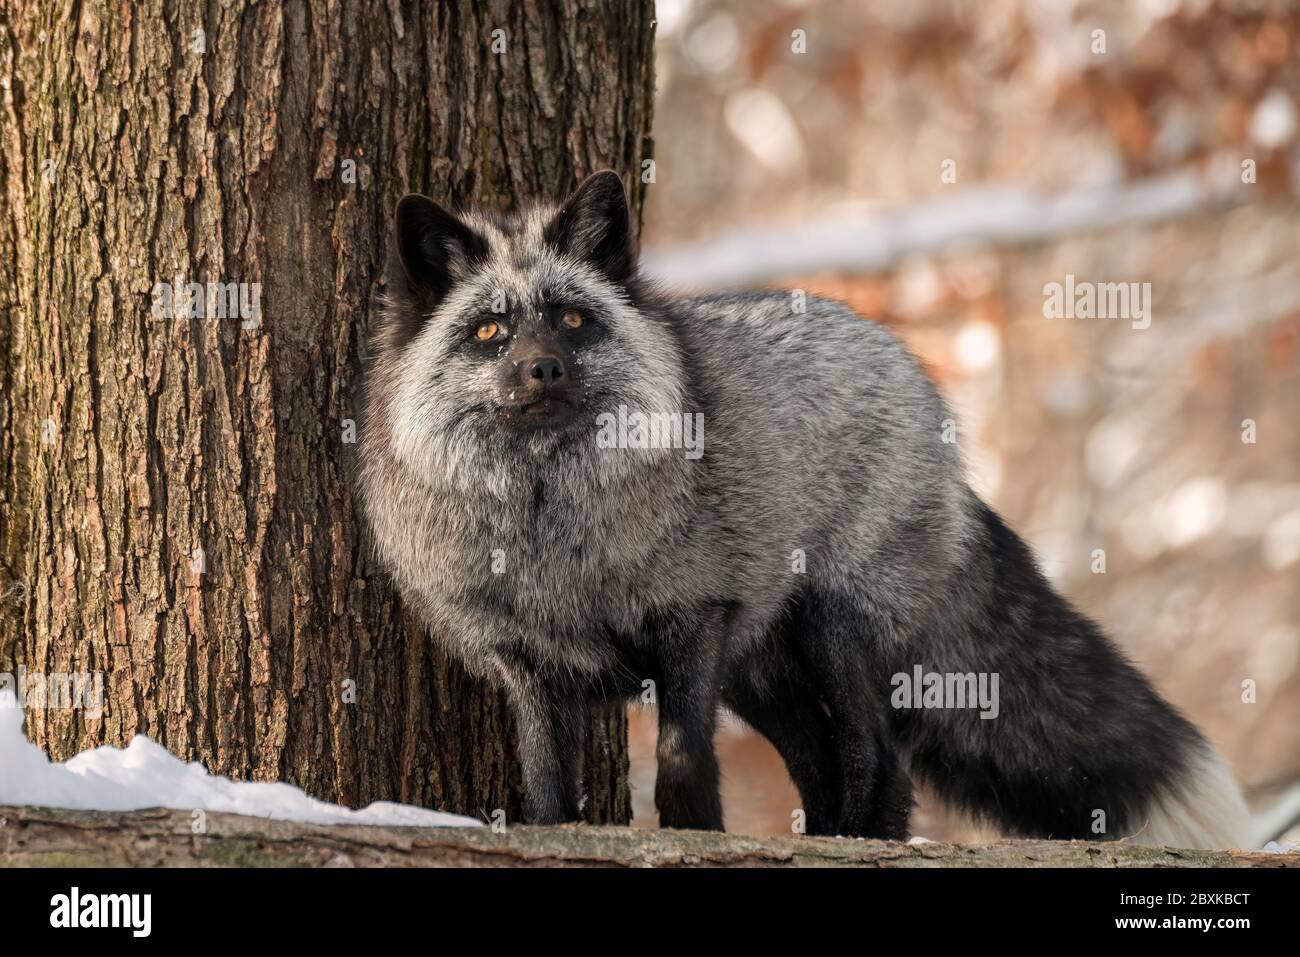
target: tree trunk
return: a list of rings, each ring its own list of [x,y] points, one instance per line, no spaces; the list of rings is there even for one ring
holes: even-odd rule
[[[57,758],[144,732],[176,754],[237,778],[293,781],[315,796],[354,805],[384,798],[517,821],[521,805],[508,714],[501,696],[467,679],[413,623],[368,556],[348,483],[355,383],[396,200],[405,191],[507,207],[531,195],[561,196],[583,175],[607,165],[623,173],[638,212],[644,195],[639,171],[651,154],[653,8],[650,0],[568,0],[548,5],[476,0],[383,4],[346,0],[42,4],[0,1],[0,244],[17,255],[0,257],[0,670],[56,673],[104,672],[104,712],[30,708],[27,733]],[[589,819],[618,822],[630,818],[624,713],[597,719],[589,763]],[[154,318],[158,283],[260,283],[260,318]]]
[[[709,867],[1070,867],[1300,867],[1300,853],[1189,850],[1125,845],[1121,842],[1019,841],[966,845],[800,837],[759,838],[711,832],[595,827],[508,827],[500,834],[489,828],[448,828],[321,826],[217,813],[206,814],[202,833],[195,833],[193,815],[187,811],[155,809],[122,813],[0,807],[0,868],[25,866],[134,867],[292,866],[477,867],[532,866]]]

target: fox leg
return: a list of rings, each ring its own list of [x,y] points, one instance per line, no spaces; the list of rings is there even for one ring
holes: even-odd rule
[[[530,824],[554,824],[577,820],[579,816],[577,787],[574,783],[576,771],[561,751],[556,731],[556,710],[546,701],[537,699],[541,689],[531,689],[510,695],[519,734],[518,756],[520,760],[525,798]]]
[[[717,670],[725,626],[720,609],[698,617],[671,612],[652,615],[646,625],[648,645],[656,649],[661,685],[657,698],[659,721],[655,799],[662,827],[723,830],[723,819],[719,788],[719,773],[714,747],[717,701]]]
[[[553,824],[576,821],[580,816],[582,762],[589,711],[585,700],[572,689],[546,680],[531,657],[521,649],[504,646],[496,650],[495,665],[509,699],[517,731],[517,754],[521,766],[525,805],[529,822],[535,824]]]
[[[819,698],[803,673],[798,660],[780,645],[773,653],[780,656],[768,669],[772,678],[739,671],[728,676],[723,692],[725,704],[743,720],[771,742],[783,759],[803,802],[806,833],[816,835],[832,835],[838,832],[844,794],[839,765],[832,743],[833,735],[830,720]]]
[[[551,699],[551,721],[560,767],[560,784],[564,795],[563,804],[573,820],[582,819],[583,778],[588,729],[591,719],[591,709],[586,699],[575,692],[573,696],[556,696]]]
[[[910,779],[901,764],[885,708],[888,698],[876,679],[878,668],[872,666],[871,638],[866,629],[866,616],[849,599],[824,592],[809,592],[798,604],[788,623],[788,639],[793,642],[828,711],[832,727],[832,739],[843,776],[844,804],[839,826],[844,835],[905,840],[913,801]]]

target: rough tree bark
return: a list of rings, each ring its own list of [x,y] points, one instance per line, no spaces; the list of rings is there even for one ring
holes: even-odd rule
[[[600,166],[621,170],[639,211],[641,163],[651,155],[653,9],[650,0],[564,0],[549,5],[475,0],[382,4],[348,0],[48,4],[0,0],[0,388],[0,670],[105,673],[105,714],[96,720],[77,710],[29,710],[28,734],[57,758],[141,732],[221,775],[296,782],[314,795],[355,805],[388,798],[480,815],[501,807],[514,820],[521,809],[505,704],[435,653],[368,559],[346,477],[355,380],[395,200],[410,188],[453,201],[510,205],[530,195],[557,195]],[[153,288],[179,275],[185,281],[261,283],[261,320],[254,329],[236,319],[153,319]],[[592,741],[589,818],[624,822],[629,816],[624,715],[599,718]]]
[[[1127,845],[1118,842],[1018,841],[964,845],[795,837],[756,838],[722,833],[599,827],[508,828],[500,834],[488,828],[444,828],[316,826],[209,812],[203,834],[194,834],[190,812],[158,809],[120,813],[0,807],[0,867],[36,866],[131,867],[385,866],[487,867],[520,866],[710,867],[855,866],[886,867],[1300,867],[1300,853],[1200,851]]]

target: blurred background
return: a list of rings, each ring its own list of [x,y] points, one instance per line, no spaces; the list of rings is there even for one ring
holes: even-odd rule
[[[1203,0],[900,2],[753,0],[659,0],[654,168],[643,233],[646,270],[688,290],[776,286],[836,297],[903,336],[954,406],[974,485],[1033,545],[1046,572],[1084,612],[1098,620],[1169,698],[1203,728],[1234,766],[1255,812],[1292,841],[1300,835],[1300,412],[1300,9],[1294,3]],[[728,830],[761,835],[789,833],[798,798],[772,748],[731,718],[718,733]],[[1151,283],[1150,326],[1142,330],[1126,320],[1044,318],[1044,285],[1077,281]],[[636,824],[653,827],[654,712],[633,714],[632,747]],[[913,831],[934,839],[975,839],[987,835],[922,794]]]

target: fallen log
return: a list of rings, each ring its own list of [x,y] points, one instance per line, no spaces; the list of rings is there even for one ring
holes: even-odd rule
[[[1300,853],[1202,851],[1075,841],[1007,841],[984,844],[906,843],[836,838],[755,837],[733,834],[588,826],[479,828],[427,828],[305,824],[227,814],[158,809],[112,812],[0,806],[0,867],[42,866],[117,867],[730,867],[1300,867]]]

